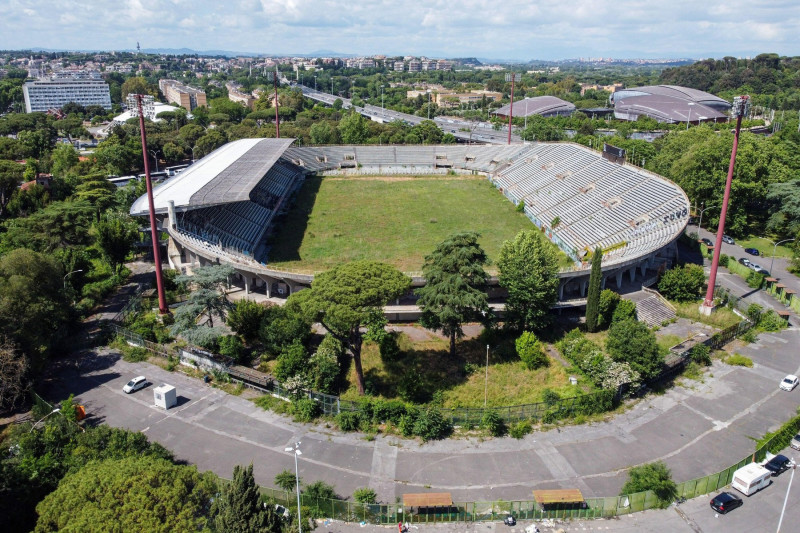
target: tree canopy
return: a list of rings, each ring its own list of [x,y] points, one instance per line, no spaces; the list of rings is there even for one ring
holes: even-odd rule
[[[281,533],[281,522],[275,511],[273,506],[262,506],[258,485],[254,481],[252,464],[245,468],[238,465],[234,467],[233,478],[230,484],[224,486],[219,496],[215,499],[212,511],[214,516],[213,529],[221,533]]]
[[[420,321],[423,326],[429,329],[440,329],[450,340],[450,355],[455,357],[456,347],[456,339],[463,336],[462,323],[479,318],[489,313],[488,299],[485,289],[488,277],[483,267],[488,261],[484,251],[477,242],[479,236],[476,232],[455,233],[440,243],[432,253],[424,258],[423,273],[427,284],[415,291],[422,314]]]
[[[356,371],[358,392],[364,394],[364,379],[361,361],[361,349],[364,338],[361,327],[379,324],[382,329],[384,322],[382,307],[407,292],[412,280],[393,267],[380,262],[368,261],[357,261],[338,266],[315,277],[311,288],[292,294],[286,304],[288,310],[298,312],[309,321],[318,322],[335,338],[340,341],[353,358]]]
[[[550,323],[550,309],[558,297],[558,259],[552,248],[543,242],[542,238],[534,231],[520,231],[513,240],[504,242],[497,261],[499,272],[499,284],[509,292],[506,302],[506,320],[516,326],[518,330],[540,331]]]

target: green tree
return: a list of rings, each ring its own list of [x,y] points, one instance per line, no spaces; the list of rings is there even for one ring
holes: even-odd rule
[[[5,217],[5,208],[10,201],[13,194],[17,191],[19,186],[22,181],[23,173],[25,167],[13,161],[0,160],[0,217]]]
[[[175,323],[171,329],[172,335],[180,335],[191,341],[206,346],[225,333],[223,329],[214,327],[214,316],[223,318],[231,306],[225,293],[229,277],[236,272],[230,265],[210,265],[194,269],[193,274],[178,276],[174,280],[179,283],[191,283],[196,287],[190,294],[186,304],[180,307],[175,314]],[[198,326],[198,321],[202,322],[204,317],[206,327]]]
[[[312,125],[309,131],[312,144],[322,145],[329,144],[335,144],[338,139],[337,131],[328,121],[320,121]]]
[[[440,127],[432,120],[424,120],[412,128],[412,133],[418,136],[422,143],[423,144],[440,144],[442,141],[443,133]]]
[[[141,160],[136,157],[141,158],[141,151],[137,152],[122,144],[106,141],[99,146],[94,152],[93,155],[98,165],[104,168],[109,174],[120,175],[127,175],[137,164]]]
[[[331,394],[335,393],[335,385],[341,371],[339,364],[339,359],[344,355],[344,351],[340,342],[330,335],[326,335],[323,339],[314,355],[310,359],[311,366],[310,371],[313,389],[320,392]]]
[[[697,300],[704,288],[706,279],[703,267],[699,265],[687,264],[681,267],[675,267],[665,272],[659,282],[658,289],[666,298],[682,302],[688,302]]]
[[[548,359],[544,348],[538,338],[533,333],[525,331],[521,336],[516,339],[515,346],[517,354],[529,370],[534,370],[537,368],[548,365]]]
[[[353,493],[353,499],[357,502],[367,504],[373,504],[377,503],[377,494],[375,490],[367,487],[356,489]]]
[[[369,133],[366,121],[362,115],[355,111],[349,111],[340,121],[338,127],[341,140],[344,144],[363,144],[369,136]]]
[[[257,340],[262,321],[267,315],[267,307],[257,302],[251,300],[243,299],[237,301],[227,315],[226,322],[229,327],[238,334],[249,344]]]
[[[663,366],[664,357],[660,350],[653,332],[649,330],[645,324],[632,319],[613,322],[608,333],[606,344],[606,349],[613,360],[619,362],[626,362],[630,364],[632,369],[638,372],[644,381],[657,377]]]
[[[178,144],[172,142],[168,142],[164,144],[163,150],[163,154],[166,161],[174,162],[182,160],[186,156],[186,152],[184,148]]]
[[[628,471],[628,479],[620,491],[621,496],[629,495],[647,491],[653,491],[658,499],[661,507],[663,508],[669,505],[677,496],[677,487],[671,476],[671,472],[661,460],[656,462],[645,464],[633,467]]]
[[[621,299],[614,310],[611,320],[611,324],[624,320],[630,320],[628,319],[637,320],[637,315],[636,305],[633,301],[625,299]]]
[[[35,532],[47,532],[59,530],[76,531],[93,531],[101,524],[104,529],[119,531],[134,530],[160,532],[200,530],[207,526],[209,509],[216,487],[211,474],[199,474],[194,466],[174,465],[166,460],[145,456],[93,462],[64,478],[56,490],[48,495],[37,507],[39,517]],[[124,494],[124,498],[108,496]]]
[[[427,284],[415,291],[418,296],[418,304],[422,312],[420,323],[428,329],[440,329],[450,340],[449,353],[454,358],[456,351],[456,339],[463,336],[462,324],[489,312],[488,300],[485,288],[488,277],[483,267],[487,262],[486,254],[477,241],[480,236],[474,232],[453,234],[437,246],[433,253],[425,257],[423,272]]]
[[[26,358],[18,353],[17,348],[11,340],[0,334],[0,412],[9,411],[13,409],[23,401],[27,386],[27,379],[28,366]]]
[[[314,500],[328,499],[326,500],[338,499],[338,497],[333,486],[322,481],[317,481],[308,485],[303,489],[302,494],[307,498]]]
[[[268,353],[276,356],[287,346],[298,340],[305,343],[311,333],[311,320],[304,316],[295,309],[284,306],[268,306],[259,328],[258,337]]]
[[[44,208],[23,219],[16,219],[6,224],[6,233],[0,236],[0,252],[18,248],[27,248],[38,252],[51,254],[57,251],[91,244],[91,238],[89,232],[94,216],[94,208],[86,202],[68,201],[70,202],[52,202]]]
[[[595,332],[598,328],[599,302],[602,284],[602,251],[598,246],[595,250],[592,256],[592,265],[590,275],[587,299],[586,314],[586,327],[588,332]]]
[[[508,291],[506,306],[506,319],[519,330],[542,330],[550,321],[550,308],[557,302],[559,280],[557,276],[558,268],[558,260],[554,251],[535,231],[520,231],[514,239],[503,243],[497,263],[500,272],[498,277],[500,285]]]
[[[299,340],[295,340],[292,344],[286,346],[278,357],[277,364],[273,371],[277,379],[283,383],[285,383],[293,378],[299,381],[299,385],[304,386],[306,383],[306,374],[309,363],[309,356],[307,351],[303,345]]]
[[[152,84],[151,84],[143,77],[130,77],[123,82],[121,88],[121,96],[123,100],[126,100],[129,94],[134,94],[151,95],[157,97],[158,95],[158,88]]]
[[[411,280],[393,267],[382,263],[370,261],[357,261],[336,267],[315,277],[311,289],[298,292],[291,295],[286,305],[291,310],[296,310],[309,321],[318,322],[335,338],[340,341],[353,358],[357,379],[357,386],[360,394],[364,395],[364,378],[361,360],[361,350],[364,338],[361,327],[374,322],[375,316],[382,316],[382,308],[389,302],[399,297],[408,291]]]
[[[224,133],[221,132],[217,129],[210,129],[203,136],[198,139],[195,145],[196,150],[193,153],[195,157],[199,158],[209,154],[218,148],[227,143],[227,139]]]
[[[212,512],[214,516],[213,527],[215,531],[227,533],[281,533],[281,521],[275,512],[274,507],[262,505],[259,489],[253,478],[253,467],[252,463],[244,469],[238,465],[234,467],[233,478],[230,484],[224,486],[220,494],[214,501]]]
[[[67,174],[79,161],[79,153],[71,144],[59,144],[53,151],[51,155],[51,163],[50,172],[57,178],[64,178]]]
[[[275,484],[284,491],[289,492],[295,491],[297,484],[302,484],[302,479],[296,478],[295,473],[289,470],[284,470],[276,475],[274,479]]]
[[[118,212],[108,212],[93,226],[98,246],[111,267],[114,274],[118,273],[133,245],[139,239],[138,225],[131,217],[124,213]]]
[[[615,311],[621,299],[619,294],[609,289],[606,289],[601,292],[598,304],[598,330],[609,326]]]

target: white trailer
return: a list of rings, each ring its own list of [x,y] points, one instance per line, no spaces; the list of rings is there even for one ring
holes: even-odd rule
[[[758,491],[767,486],[771,483],[771,472],[762,466],[756,463],[750,463],[734,472],[733,478],[731,486],[748,496]]]

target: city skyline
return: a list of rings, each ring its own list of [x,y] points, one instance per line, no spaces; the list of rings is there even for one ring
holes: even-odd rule
[[[699,3],[682,0],[652,6],[629,0],[572,0],[531,3],[514,0],[499,4],[481,0],[467,0],[454,9],[452,1],[432,0],[426,3],[368,0],[357,5],[337,0],[233,0],[220,10],[218,3],[202,0],[124,0],[106,6],[73,1],[32,0],[0,6],[0,16],[6,23],[0,39],[1,49],[131,50],[140,42],[142,49],[188,48],[200,52],[212,50],[265,55],[305,55],[327,51],[351,55],[409,55],[439,57],[473,57],[517,61],[599,57],[630,58],[666,58],[747,57],[770,51],[788,56],[800,54],[800,46],[793,37],[800,32],[800,4],[784,0],[745,2],[734,0]]]

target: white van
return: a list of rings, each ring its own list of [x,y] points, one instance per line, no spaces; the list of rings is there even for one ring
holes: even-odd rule
[[[756,463],[750,463],[734,472],[733,479],[730,485],[737,490],[748,496],[771,484],[771,472],[762,466]]]

